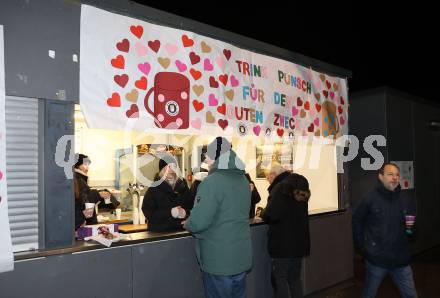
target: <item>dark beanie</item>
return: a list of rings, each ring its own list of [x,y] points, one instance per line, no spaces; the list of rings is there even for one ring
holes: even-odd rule
[[[212,141],[207,147],[207,150],[206,155],[212,160],[217,160],[220,156],[222,154],[231,150],[232,146],[232,145],[226,138],[222,137],[218,137]]]
[[[162,156],[160,156],[159,165],[159,172],[165,167],[169,164],[176,164],[177,166],[177,163],[174,157],[170,154],[165,154]]]
[[[167,166],[167,162],[165,160],[161,159],[159,161],[159,172],[165,167]]]
[[[87,162],[90,163],[91,162],[87,155],[81,154],[75,154],[75,158],[76,162],[74,166],[75,169],[76,167],[76,169],[80,167],[80,166],[85,163],[83,162]]]

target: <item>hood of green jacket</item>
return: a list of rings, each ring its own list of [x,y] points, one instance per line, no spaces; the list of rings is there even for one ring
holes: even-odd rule
[[[210,174],[217,171],[228,170],[236,171],[238,175],[239,174],[244,174],[245,166],[244,162],[241,160],[233,150],[230,150],[220,155],[219,157],[214,163],[211,168],[209,172]]]

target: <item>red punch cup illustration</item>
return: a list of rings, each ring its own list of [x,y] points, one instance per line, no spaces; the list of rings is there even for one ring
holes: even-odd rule
[[[413,228],[415,220],[416,215],[405,215],[405,219],[406,233],[410,235],[413,234]]]
[[[187,77],[179,73],[169,72],[160,72],[155,75],[153,87],[148,91],[144,99],[144,104],[146,111],[154,117],[156,126],[160,128],[173,129],[185,129],[189,127],[189,101],[190,83]],[[149,97],[154,91],[154,100],[153,111],[149,106]]]

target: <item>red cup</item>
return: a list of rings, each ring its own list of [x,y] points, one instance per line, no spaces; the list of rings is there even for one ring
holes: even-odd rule
[[[179,73],[171,72],[160,72],[155,75],[153,87],[150,88],[144,99],[144,105],[147,112],[153,116],[155,120],[155,124],[158,128],[173,129],[185,129],[189,127],[189,113],[190,91],[190,82],[187,77]],[[152,111],[148,105],[150,95],[154,92],[154,107]]]

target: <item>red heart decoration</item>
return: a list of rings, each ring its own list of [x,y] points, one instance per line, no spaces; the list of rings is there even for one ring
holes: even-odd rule
[[[343,125],[345,124],[345,120],[342,115],[341,117],[340,115],[340,119],[338,120],[340,120],[340,124]]]
[[[228,75],[226,74],[221,75],[219,76],[219,80],[226,86],[228,81]]]
[[[184,47],[189,47],[194,45],[194,40],[190,39],[187,35],[183,35],[182,38],[182,40]]]
[[[199,80],[201,78],[202,74],[201,72],[196,70],[192,68],[191,68],[190,72],[191,76],[195,79],[193,80]]]
[[[330,89],[331,87],[331,83],[330,82],[326,80],[326,85],[327,89]]]
[[[310,109],[310,103],[307,101],[304,106],[305,109],[308,110]]]
[[[139,79],[140,80],[135,81],[135,86],[140,89],[145,90],[147,89],[147,78],[143,76]]]
[[[228,125],[228,121],[224,119],[219,119],[218,122],[218,124],[224,131]]]
[[[123,88],[125,87],[128,82],[129,78],[128,75],[124,74],[120,75],[116,75],[114,76],[114,80],[117,84]]]
[[[217,111],[221,114],[226,115],[226,106],[227,105],[223,104],[222,105],[217,107]]]
[[[310,132],[314,132],[314,125],[312,122],[308,128],[309,133]]]
[[[209,80],[210,86],[210,87],[214,88],[218,88],[219,86],[218,82],[217,82],[213,76],[210,76]]]
[[[323,93],[323,94],[327,100],[328,96],[328,91],[324,90]]]
[[[200,62],[200,56],[193,52],[192,51],[189,55],[192,65],[194,65]]]
[[[112,97],[107,99],[107,105],[111,107],[120,107],[121,105],[120,95],[117,92],[113,92],[115,93],[112,93]]]
[[[343,110],[341,106],[339,106],[338,109],[339,114],[342,114],[343,112]]]
[[[341,95],[340,100],[341,105],[344,105],[345,103],[343,98]]]
[[[297,99],[297,106],[302,106],[303,102],[299,96]]]
[[[229,60],[231,56],[231,51],[227,49],[225,49],[224,48],[223,53],[227,60]]]
[[[315,104],[315,105],[317,112],[320,112],[321,110],[321,105],[319,104]]]
[[[160,41],[158,40],[153,40],[155,41],[150,41],[148,42],[148,46],[155,52],[157,53],[158,52],[161,45]]]
[[[139,116],[139,110],[137,105],[136,104],[132,104],[129,110],[126,111],[126,116],[129,118],[138,118]]]
[[[117,43],[116,46],[117,49],[123,52],[127,52],[128,54],[130,45],[128,39],[123,39],[122,41]]]
[[[116,68],[124,69],[125,65],[125,60],[123,56],[121,55],[117,55],[116,57],[111,60],[111,65]]]
[[[281,137],[284,135],[284,130],[280,128],[278,128],[277,130],[277,134],[280,138]]]
[[[204,107],[204,103],[197,100],[193,100],[192,104],[193,104],[195,111],[197,112],[201,111]]]
[[[141,38],[141,37],[143,33],[143,27],[139,25],[137,26],[132,25],[131,27],[130,25],[130,30],[136,37]]]

